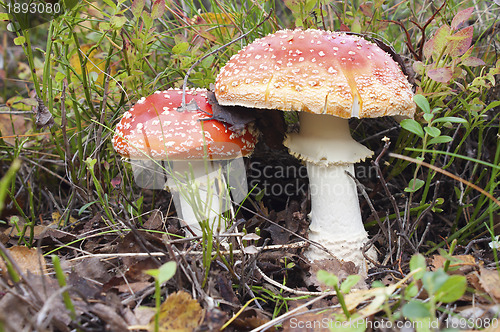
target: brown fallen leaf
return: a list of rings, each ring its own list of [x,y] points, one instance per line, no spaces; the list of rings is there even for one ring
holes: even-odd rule
[[[47,275],[48,273],[44,257],[40,254],[36,248],[28,248],[24,246],[14,246],[7,249],[13,259],[21,271],[25,275],[29,272],[36,275]],[[0,270],[3,276],[7,276],[7,268],[5,263],[3,259],[0,259]]]
[[[252,308],[247,308],[237,316],[229,326],[232,327],[237,331],[247,331],[255,329],[264,324],[269,323],[270,319],[265,312]],[[276,328],[272,327],[266,330],[269,331],[275,331]]]
[[[450,271],[449,269],[450,274],[460,274],[464,275],[479,267],[474,257],[470,255],[453,255],[450,260]],[[434,255],[431,259],[430,264],[436,269],[442,268],[446,262],[447,258],[440,255]]]
[[[126,331],[128,327],[127,323],[125,321],[112,307],[105,305],[101,303],[97,303],[91,306],[91,311],[102,319],[106,324],[106,331],[117,332]]]
[[[15,135],[22,135],[32,129],[30,123],[24,115],[4,114],[0,114],[0,135],[3,140],[8,144],[15,145],[16,137]]]
[[[485,268],[481,267],[480,272],[479,281],[480,279],[480,284],[485,291],[496,301],[500,301],[500,278],[499,274],[497,270],[489,270]]]
[[[192,298],[190,294],[182,291],[168,295],[167,299],[160,305],[159,322],[159,331],[162,332],[166,331],[173,332],[188,332],[192,331],[201,325],[204,317],[204,311],[198,302]],[[149,331],[154,331],[154,316],[150,322],[148,327]]]
[[[335,274],[339,279],[341,281],[350,275],[358,274],[358,269],[353,262],[342,262],[333,257],[330,259],[323,259],[315,262],[315,264],[312,264],[310,270],[310,276],[305,279],[306,284],[311,285],[317,287],[322,290],[330,289],[332,287],[327,287],[316,278],[317,272],[320,270],[325,270],[330,273]],[[364,289],[368,288],[364,280],[361,280],[356,284],[355,288],[360,289]]]

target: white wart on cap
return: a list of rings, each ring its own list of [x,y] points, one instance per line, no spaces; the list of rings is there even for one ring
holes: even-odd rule
[[[391,56],[376,45],[358,36],[343,33],[310,29],[306,30],[282,30],[255,41],[233,56],[221,71],[216,80],[215,91],[218,102],[222,105],[237,105],[256,108],[304,111],[319,114],[332,114],[343,118],[356,117],[377,117],[391,115],[413,116],[415,109],[411,87],[398,65]]]

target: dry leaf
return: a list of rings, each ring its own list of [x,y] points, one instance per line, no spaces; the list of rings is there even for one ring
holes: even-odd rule
[[[15,145],[15,141],[16,139],[15,135],[20,135],[24,134],[31,129],[30,121],[29,121],[22,115],[4,114],[0,114],[0,135],[3,140],[7,143],[11,145]]]
[[[481,267],[479,277],[481,285],[487,293],[497,301],[500,301],[500,277],[498,271],[494,270],[489,270]]]
[[[54,120],[52,115],[48,108],[49,107],[46,107],[42,99],[37,96],[36,99],[38,102],[38,106],[34,107],[35,113],[35,123],[37,128],[40,129],[47,127],[51,128],[54,124]]]
[[[81,46],[79,52],[81,52],[83,59],[87,59],[85,69],[89,76],[94,76],[96,84],[101,84],[104,78],[106,67],[106,62],[105,53],[98,47],[93,47],[96,45],[86,44]],[[71,66],[78,75],[82,75],[82,71],[79,54],[75,53],[71,56],[70,61]],[[112,67],[110,75],[113,76],[115,73],[115,69]],[[88,55],[88,53],[92,47],[93,49]]]
[[[324,259],[315,261],[315,264],[312,264],[310,270],[310,276],[305,279],[306,284],[311,285],[317,287],[322,290],[332,289],[330,286],[325,286],[322,282],[318,281],[316,275],[319,270],[324,270],[337,276],[339,278],[340,282],[350,275],[358,274],[358,269],[353,262],[343,262],[332,257],[331,259]],[[366,289],[367,287],[365,280],[360,280],[354,288],[359,289]]]
[[[477,267],[478,267],[474,257],[470,255],[455,255],[451,257],[450,268],[450,274],[463,274],[463,275],[467,274]],[[445,262],[448,259],[440,255],[433,255],[430,263],[434,268],[434,270],[438,269],[443,267]],[[459,269],[455,270],[456,267],[459,267]]]
[[[28,248],[24,246],[14,246],[7,249],[22,273],[26,275],[28,271],[33,274],[38,275],[42,274],[46,275],[48,274],[44,257],[40,254],[36,248]],[[7,275],[7,268],[4,261],[0,259],[0,270],[3,275]],[[40,262],[41,264],[41,271],[40,268]]]
[[[190,294],[182,291],[179,291],[168,296],[166,300],[162,304],[160,308],[159,321],[159,331],[162,332],[166,331],[173,332],[189,332],[200,326],[204,317],[204,311],[198,302],[192,298]],[[149,330],[154,332],[154,316],[149,323]]]
[[[116,332],[127,331],[128,326],[124,319],[111,307],[100,303],[96,303],[91,307],[91,311],[102,319],[106,324],[106,331]]]
[[[268,323],[270,319],[264,312],[251,308],[247,308],[236,317],[236,318],[229,326],[234,328],[237,331],[247,331],[255,329],[264,324]],[[274,327],[267,330],[268,331],[275,331]]]

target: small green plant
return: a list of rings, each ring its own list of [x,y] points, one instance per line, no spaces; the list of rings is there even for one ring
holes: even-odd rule
[[[155,307],[156,311],[154,325],[154,331],[157,332],[159,331],[159,323],[161,300],[161,286],[175,275],[176,271],[176,265],[175,261],[169,261],[157,269],[152,269],[144,271],[155,278],[155,291],[154,295],[155,303]]]
[[[0,215],[5,205],[5,199],[9,191],[9,186],[13,180],[17,172],[21,165],[20,159],[16,159],[11,165],[9,169],[5,175],[0,179]]]
[[[56,254],[51,256],[54,268],[54,269],[59,286],[64,289],[67,285],[65,275],[60,263],[59,257]],[[68,310],[72,319],[76,319],[76,313],[74,305],[67,289],[62,292],[63,301],[65,306]]]
[[[443,108],[437,107],[432,110],[426,98],[422,95],[418,94],[414,96],[414,100],[417,105],[423,112],[422,116],[425,123],[424,127],[420,123],[413,119],[405,119],[401,121],[401,127],[413,133],[422,139],[422,150],[426,150],[428,147],[443,143],[448,143],[452,141],[452,137],[442,134],[442,132],[437,125],[443,123],[447,126],[451,126],[451,123],[468,124],[468,121],[462,118],[450,116],[438,117]],[[426,182],[417,178],[419,169],[418,165],[414,173],[414,178],[410,181],[408,187],[404,189],[407,192],[414,193],[424,186]],[[422,152],[418,158],[423,161],[425,157],[425,152]],[[433,153],[433,158],[435,158],[437,154]]]
[[[437,319],[436,312],[441,309],[441,305],[457,301],[464,295],[467,285],[467,281],[465,276],[457,275],[450,275],[445,272],[445,268],[440,268],[434,271],[425,271],[426,264],[425,259],[421,254],[416,254],[410,261],[410,269],[414,271],[420,268],[421,272],[413,274],[413,280],[407,287],[404,292],[404,298],[406,301],[402,308],[402,314],[413,322],[418,323],[416,326],[430,327]],[[420,292],[417,282],[421,282],[423,290],[427,291],[427,299],[421,299],[417,297]]]
[[[351,290],[353,286],[357,284],[362,277],[359,275],[349,275],[339,286],[339,280],[337,276],[324,270],[320,270],[317,274],[318,280],[322,282],[326,285],[334,288],[338,300],[341,306],[344,315],[335,315],[336,320],[343,322],[349,322],[349,324],[342,324],[342,331],[352,331],[352,332],[365,330],[364,324],[352,324],[351,322],[355,321],[359,316],[358,314],[352,314],[348,309],[346,304],[345,297]],[[338,328],[336,326],[336,331]]]
[[[95,187],[98,197],[99,201],[104,209],[105,213],[109,220],[109,222],[114,223],[114,218],[109,206],[109,198],[107,193],[103,189],[101,184],[97,178],[94,171],[94,167],[98,160],[89,158],[85,159],[85,163],[89,172]]]

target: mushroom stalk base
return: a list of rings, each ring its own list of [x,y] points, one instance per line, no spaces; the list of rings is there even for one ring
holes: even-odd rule
[[[373,152],[357,142],[350,135],[348,120],[333,116],[301,112],[299,116],[300,122],[300,133],[289,135],[284,143],[293,155],[305,161],[307,166],[311,198],[311,205],[309,239],[323,245],[332,255],[312,244],[304,255],[313,261],[334,257],[341,260],[354,262],[360,269],[362,273],[366,273],[366,264],[361,249],[368,239],[361,217],[356,184],[354,180],[346,174],[346,170],[354,176],[354,163],[371,156]],[[369,256],[375,257],[374,253],[368,252]]]
[[[358,266],[363,269],[365,264],[361,248],[369,240],[362,221],[355,182],[345,173],[347,171],[354,175],[354,165],[319,166],[308,162],[307,166],[311,198],[311,212],[309,216],[311,220],[309,231],[309,239],[323,245],[332,255],[341,260],[354,262]],[[311,245],[304,255],[312,261],[331,258],[327,252],[315,246]]]

